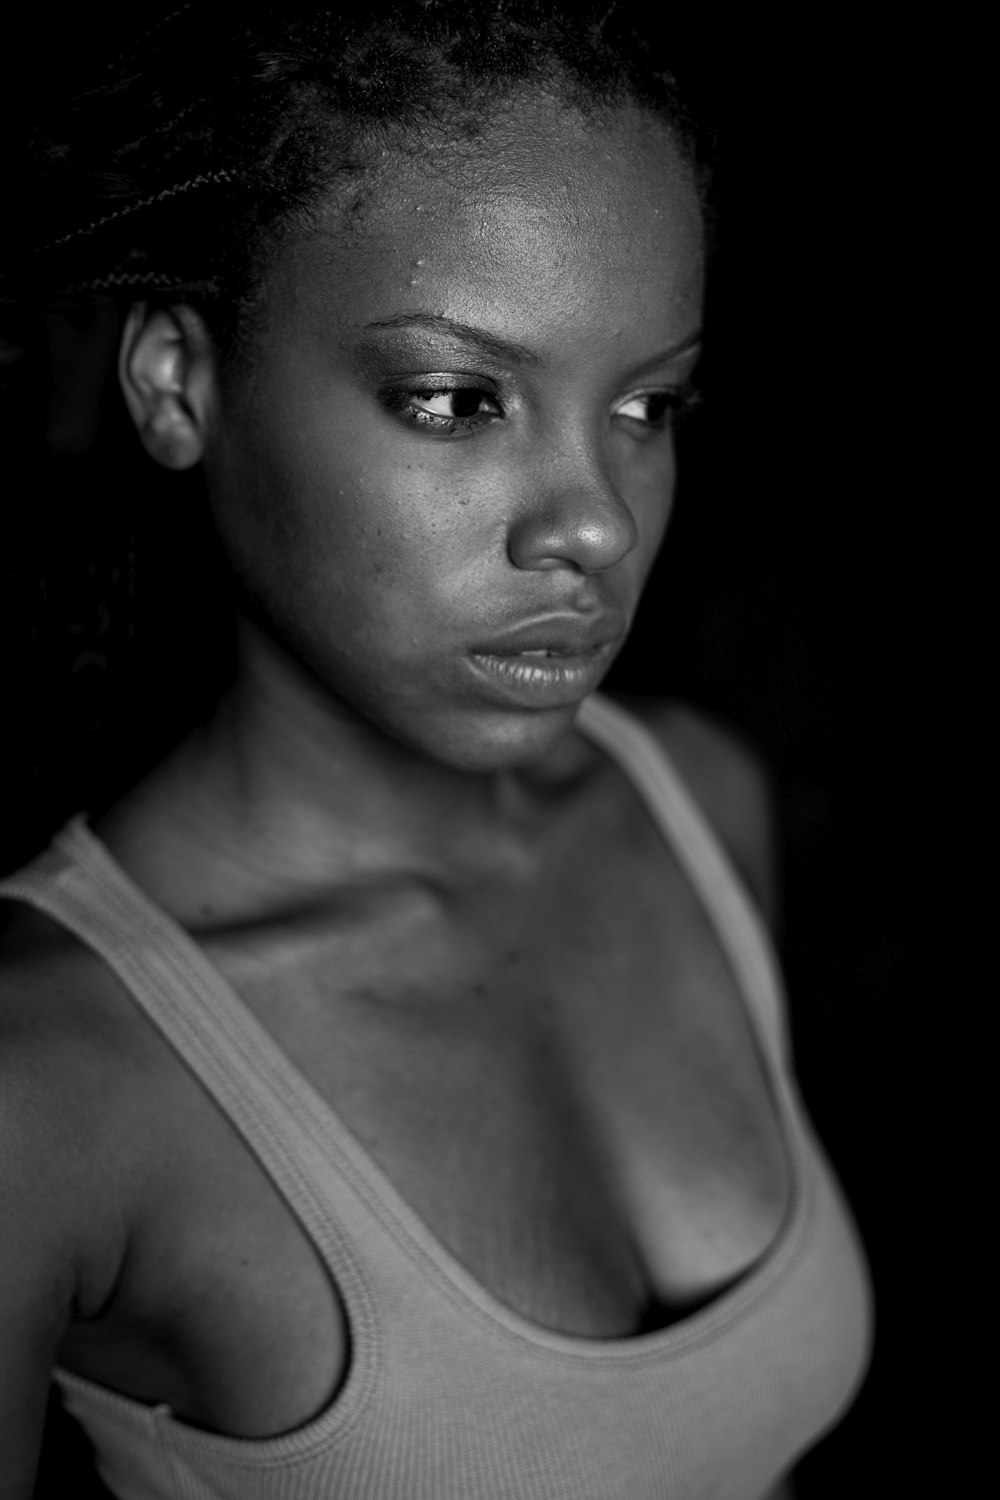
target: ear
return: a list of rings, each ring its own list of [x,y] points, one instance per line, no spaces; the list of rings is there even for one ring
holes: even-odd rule
[[[215,408],[216,378],[212,340],[201,316],[191,306],[156,307],[141,303],[132,305],[125,322],[119,354],[119,376],[127,406],[148,454],[167,468],[184,469],[196,465],[204,455],[209,424]]]

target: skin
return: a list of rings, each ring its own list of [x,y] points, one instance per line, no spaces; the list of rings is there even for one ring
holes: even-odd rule
[[[740,1001],[704,917],[622,776],[573,730],[577,703],[527,704],[497,697],[469,662],[478,646],[527,621],[610,626],[605,668],[628,628],[669,518],[676,470],[671,426],[656,415],[691,375],[701,296],[701,223],[691,177],[663,128],[628,110],[593,121],[528,94],[471,148],[447,142],[377,165],[349,225],[336,202],[281,248],[265,289],[251,373],[232,380],[219,368],[207,330],[189,307],[133,309],[119,364],[127,402],[151,457],[173,468],[205,463],[213,512],[241,597],[237,680],[212,719],[100,821],[96,830],[129,875],[196,937],[320,1093],[331,1101],[450,1250],[525,1317],[586,1336],[622,1336],[639,1325],[652,1293],[681,1310],[713,1294],[753,1262],[774,1236],[788,1195],[783,1150]],[[0,1309],[13,1351],[0,1374],[0,1431],[19,1434],[3,1493],[29,1496],[48,1375],[54,1360],[215,1429],[252,1437],[296,1426],[329,1401],[349,1358],[340,1303],[289,1211],[166,1048],[95,964],[23,913],[13,920],[6,1014],[9,1128],[25,1143],[3,1192],[20,1205]],[[754,764],[714,728],[672,709],[656,725],[755,890],[768,889],[764,797]],[[519,1253],[537,1232],[553,1263]],[[486,340],[442,329],[440,318],[484,331]],[[37,1077],[54,1095],[38,1121]]]
[[[280,635],[343,702],[428,759],[465,771],[490,772],[535,762],[566,733],[574,711],[499,713],[469,690],[457,657],[513,624],[553,614],[610,615],[619,638],[630,622],[667,521],[674,482],[670,432],[649,422],[641,392],[682,388],[694,357],[658,358],[698,334],[701,256],[697,203],[682,166],[627,139],[592,162],[589,133],[539,104],[532,137],[513,150],[503,136],[471,173],[431,173],[417,162],[371,204],[361,230],[349,239],[322,226],[283,261],[266,308],[263,336],[274,348],[244,400],[228,408],[206,451],[219,526],[240,571]],[[381,403],[390,386],[457,370],[497,414],[454,436],[406,425]],[[486,357],[467,342],[416,326],[365,332],[378,322],[430,311],[525,348],[525,360]],[[259,573],[263,557],[280,558],[280,568]],[[560,149],[537,149],[561,128]],[[445,412],[454,404],[440,398],[422,404]]]

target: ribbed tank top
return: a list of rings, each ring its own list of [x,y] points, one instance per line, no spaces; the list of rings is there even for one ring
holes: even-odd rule
[[[868,1357],[871,1323],[869,1284],[858,1242],[838,1189],[804,1118],[789,1072],[778,979],[766,935],[723,854],[657,742],[642,725],[604,699],[584,703],[578,725],[630,778],[705,907],[744,996],[781,1123],[791,1168],[790,1200],[782,1226],[768,1250],[741,1279],[709,1305],[657,1332],[601,1340],[563,1335],[534,1325],[492,1296],[444,1248],[335,1114],[309,1085],[187,934],[140,891],[78,817],[31,866],[0,883],[0,895],[29,902],[69,929],[110,966],[255,1153],[312,1240],[341,1296],[350,1331],[350,1373],[330,1406],[303,1427],[258,1441],[217,1435],[183,1423],[164,1405],[145,1405],[62,1370],[55,1372],[67,1407],[90,1435],[105,1484],[124,1500],[623,1500],[759,1500],[812,1440],[839,1417],[860,1382]]]

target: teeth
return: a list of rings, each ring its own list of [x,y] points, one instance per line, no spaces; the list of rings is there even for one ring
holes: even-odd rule
[[[542,648],[540,649],[535,649],[522,651],[520,654],[524,656],[542,656],[547,657],[553,654],[546,648]]]

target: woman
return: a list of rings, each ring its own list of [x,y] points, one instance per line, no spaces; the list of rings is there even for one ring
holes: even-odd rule
[[[761,912],[770,904],[765,801],[757,768],[725,734],[667,704],[641,724],[595,692],[625,637],[668,521],[674,481],[673,414],[686,403],[699,341],[704,219],[690,134],[672,88],[620,16],[547,6],[434,4],[250,18],[226,29],[199,5],[176,12],[115,66],[117,84],[82,101],[93,158],[57,195],[34,266],[63,296],[131,295],[118,362],[125,403],[151,460],[172,471],[200,468],[234,592],[234,678],[205,723],[100,816],[76,819],[36,862],[0,887],[10,904],[4,989],[3,1494],[30,1496],[49,1378],[93,1439],[104,1481],[116,1496],[328,1496],[455,1500],[771,1495],[798,1453],[842,1411],[866,1363],[866,1279],[846,1212],[796,1103]]]

